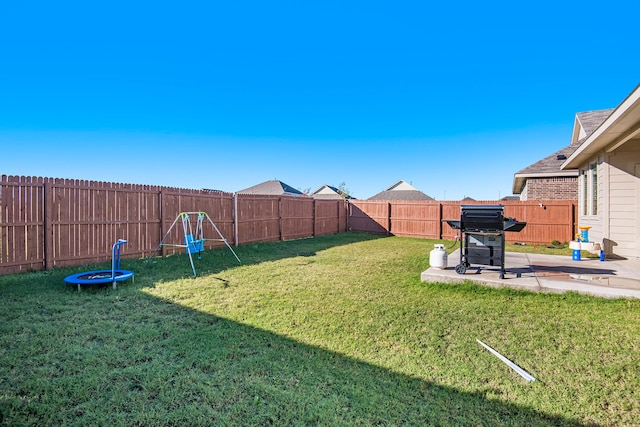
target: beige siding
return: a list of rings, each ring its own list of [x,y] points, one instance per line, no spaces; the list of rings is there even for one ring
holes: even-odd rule
[[[631,141],[608,157],[610,164],[608,180],[609,202],[609,238],[613,247],[613,253],[626,257],[638,257],[640,253],[640,246],[638,242],[640,238],[640,227],[638,215],[638,196],[640,192],[640,183],[637,175],[638,169],[636,165],[640,164],[640,141]]]

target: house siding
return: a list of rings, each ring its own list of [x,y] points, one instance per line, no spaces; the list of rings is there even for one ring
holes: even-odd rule
[[[629,142],[611,154],[601,153],[598,158],[598,215],[585,215],[581,212],[578,219],[578,225],[592,227],[589,231],[589,240],[602,243],[607,254],[613,254],[623,257],[638,258],[640,254],[640,213],[637,207],[640,201],[640,140]],[[582,168],[587,167],[586,163]]]
[[[611,242],[605,241],[605,245],[610,244],[613,253],[626,257],[638,257],[640,253],[640,247],[637,243],[640,239],[640,220],[638,216],[638,196],[640,192],[640,178],[637,176],[640,168],[640,140],[627,143],[613,154],[608,156],[609,170],[608,188],[610,201],[609,214],[609,238]]]
[[[589,173],[584,174],[590,163],[597,159],[598,183],[596,194],[598,198],[598,212],[584,212],[585,201],[591,203],[593,194],[580,191],[578,200],[580,208],[579,225],[592,225],[589,237],[593,236],[593,241],[604,243],[605,252],[609,255],[618,255],[628,258],[640,258],[640,210],[638,206],[640,202],[640,84],[613,110],[600,110],[604,119],[598,126],[593,117],[593,132],[589,134],[585,126],[585,138],[576,149],[561,166],[561,170],[579,170],[581,174],[580,182],[581,187],[586,174],[588,183],[592,182],[593,175]]]
[[[521,200],[525,201],[530,200],[578,200],[578,177],[547,177],[545,178],[528,178],[521,194]]]

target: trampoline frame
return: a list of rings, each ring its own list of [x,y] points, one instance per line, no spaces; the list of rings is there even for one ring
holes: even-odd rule
[[[127,240],[120,239],[112,246],[112,266],[111,270],[96,270],[77,273],[66,277],[64,281],[69,284],[76,284],[79,292],[80,290],[80,285],[87,285],[112,283],[113,289],[116,289],[116,282],[123,281],[130,279],[134,280],[134,274],[132,271],[120,269],[120,257],[121,245],[127,243]]]

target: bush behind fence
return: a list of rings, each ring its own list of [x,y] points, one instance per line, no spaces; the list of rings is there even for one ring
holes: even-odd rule
[[[145,257],[155,251],[164,235],[170,231],[165,241],[182,245],[184,236],[181,223],[171,226],[181,212],[206,212],[230,244],[240,245],[255,242],[280,241],[351,231],[365,231],[383,234],[440,239],[454,239],[456,234],[443,220],[459,218],[460,202],[363,201],[319,200],[307,197],[249,195],[155,186],[35,177],[19,177],[2,175],[0,182],[0,274],[109,261],[113,243],[120,238],[128,240],[123,257]],[[498,202],[505,205],[505,215],[529,222],[522,233],[507,233],[507,240],[531,243],[548,243],[554,240],[571,240],[575,227],[575,203],[551,201],[542,206],[537,202]],[[180,248],[163,246],[161,253],[165,255],[185,250]],[[205,222],[205,238],[220,238]],[[206,250],[224,244],[218,241],[206,241]]]

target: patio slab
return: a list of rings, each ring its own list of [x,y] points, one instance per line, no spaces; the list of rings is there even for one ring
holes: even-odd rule
[[[421,273],[421,282],[460,283],[468,281],[494,287],[508,287],[536,292],[544,292],[561,293],[570,291],[608,298],[640,298],[640,260],[613,260],[585,259],[576,262],[568,256],[545,255],[509,252],[505,253],[505,266],[506,272],[503,279],[499,279],[500,271],[499,267],[472,264],[462,276],[454,271],[460,260],[459,248],[448,256],[448,266],[444,269],[430,268]]]

